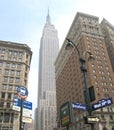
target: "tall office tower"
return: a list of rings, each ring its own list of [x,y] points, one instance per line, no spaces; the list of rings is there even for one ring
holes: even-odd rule
[[[103,19],[101,23],[101,27],[104,34],[104,37],[105,41],[109,56],[113,70],[114,73],[114,26],[109,23],[106,19]]]
[[[32,54],[31,50],[26,44],[14,43],[15,42],[0,41],[0,130],[19,130],[20,116],[20,112],[16,111],[12,109],[14,96],[17,96],[17,89],[19,86],[23,86],[27,87],[28,85],[28,78],[30,67],[31,60]]]
[[[61,105],[68,101],[77,103],[86,104],[85,100],[86,100],[86,102],[88,97],[84,96],[85,90],[86,90],[84,76],[81,70],[85,71],[85,69],[81,67],[80,61],[79,59],[80,57],[84,57],[86,61],[85,65],[87,69],[88,89],[92,86],[94,87],[95,96],[95,100],[88,105],[96,104],[101,106],[101,102],[105,101],[110,97],[114,100],[114,77],[112,68],[111,64],[107,50],[106,45],[107,44],[105,32],[99,23],[99,19],[98,17],[78,12],[75,18],[74,19],[70,29],[66,37],[70,39],[75,44],[76,48],[69,48],[69,50],[66,50],[66,45],[68,41],[65,39],[55,63],[56,83],[57,105],[57,110],[58,122],[60,122],[60,109]],[[109,129],[112,130],[114,129],[114,118],[113,113],[114,115],[114,110],[113,105],[109,105],[108,107],[97,107],[100,109],[93,110],[94,106],[92,109],[92,115],[96,115],[100,118],[101,127],[105,130]],[[77,130],[90,130],[90,124],[86,124],[84,119],[85,115],[87,117],[88,112],[84,110],[79,109],[75,109],[74,112],[74,116],[73,123],[68,127],[71,127]],[[88,60],[90,52],[93,54],[94,60]],[[98,123],[94,123],[94,127],[98,130]],[[108,38],[109,34],[108,36],[107,34],[107,40]]]
[[[38,97],[38,130],[53,130],[54,127],[56,127],[56,93],[55,76],[55,71],[54,64],[59,48],[59,43],[57,34],[57,30],[55,29],[54,25],[51,24],[50,16],[49,15],[49,11],[48,13],[45,26],[44,25],[43,33],[41,39],[40,47],[39,64],[39,80]]]

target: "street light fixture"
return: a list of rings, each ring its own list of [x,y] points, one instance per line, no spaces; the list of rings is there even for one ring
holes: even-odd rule
[[[87,107],[88,115],[89,116],[93,115],[92,114],[91,102],[89,92],[88,82],[87,75],[87,70],[85,66],[85,62],[86,62],[85,58],[81,55],[80,54],[80,53],[77,46],[76,46],[74,42],[73,43],[70,39],[66,39],[67,41],[66,48],[65,49],[67,50],[71,48],[72,47],[74,47],[78,53],[80,65],[80,67],[84,77],[85,91],[85,99]],[[91,52],[87,51],[83,52],[86,53],[90,54],[89,55],[88,60],[89,60],[93,59],[94,61],[94,58]],[[92,125],[91,123],[91,130],[93,130]]]

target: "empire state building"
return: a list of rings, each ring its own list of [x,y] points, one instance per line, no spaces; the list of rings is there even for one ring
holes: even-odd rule
[[[59,49],[59,42],[57,34],[57,30],[55,28],[53,24],[51,24],[51,20],[49,14],[49,10],[48,13],[46,20],[46,23],[43,29],[43,31],[40,43],[40,47],[39,62],[39,77],[38,84],[38,108],[37,106],[38,112],[38,123],[36,123],[38,126],[38,130],[54,130],[52,129],[56,127],[56,92],[55,75],[55,70],[54,63],[58,53]]]

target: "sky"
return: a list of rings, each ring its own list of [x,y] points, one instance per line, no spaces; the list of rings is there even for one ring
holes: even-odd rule
[[[75,16],[77,12],[80,12],[92,15],[99,17],[99,23],[104,18],[109,21],[113,26],[114,24],[114,13],[113,15],[114,9],[114,0],[0,0],[0,40],[20,43],[27,44],[31,49],[33,53],[31,63],[30,71],[29,75],[28,90],[29,91],[28,100],[29,101],[33,103],[33,111],[34,111],[37,105],[37,98],[38,78],[38,74],[39,56],[40,38],[41,40],[42,32],[43,28],[46,22],[46,18],[49,8],[49,11],[51,19],[51,23],[54,25],[58,32],[58,33],[60,48],[69,30]]]

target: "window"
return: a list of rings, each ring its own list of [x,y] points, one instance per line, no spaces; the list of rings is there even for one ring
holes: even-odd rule
[[[8,88],[8,90],[12,90],[13,86],[11,84]]]
[[[94,75],[94,79],[98,78],[96,77],[98,76]]]
[[[106,82],[102,82],[102,86],[106,86],[108,84]]]
[[[101,81],[102,80],[105,80],[105,77],[104,76],[100,76]]]
[[[0,112],[0,122],[2,122],[3,119],[3,112]],[[0,130],[2,130],[0,129]],[[1,128],[1,127],[0,127]]]
[[[106,60],[106,57],[104,55],[104,60]]]
[[[25,73],[25,78],[27,78],[27,73]]]
[[[92,67],[94,67],[94,64],[92,64]]]
[[[18,59],[15,57],[13,57],[13,61],[16,61]]]
[[[110,84],[111,88],[113,85],[111,82]]]
[[[8,81],[8,77],[4,77],[4,82],[7,82]]]
[[[3,107],[4,106],[4,102],[0,101],[0,107]],[[1,118],[1,114],[0,116]]]
[[[96,89],[97,93],[99,90],[99,88],[97,86]]]
[[[18,98],[18,95],[16,94],[12,97],[14,98]]]
[[[18,58],[18,61],[21,62],[22,60],[22,58]]]
[[[25,86],[27,84],[27,80],[24,80]]]
[[[1,98],[5,98],[5,92],[2,92],[1,94]]]
[[[103,92],[108,92],[108,89],[107,88],[103,88]]]
[[[109,94],[105,94],[103,95],[107,98],[109,98]]]
[[[110,76],[109,78],[110,82],[112,79]]]
[[[95,81],[95,85],[98,85],[98,82]]]
[[[100,59],[99,61],[100,65],[102,62]]]
[[[102,54],[105,55],[104,51]]]
[[[15,71],[13,70],[11,70],[11,75],[14,75],[15,73]]]
[[[18,76],[20,76],[20,71],[17,71],[16,74]]]
[[[8,53],[10,56],[12,53],[12,51],[10,49]]]
[[[114,89],[112,89],[113,94],[114,93]]]
[[[22,56],[22,52],[19,52],[19,56],[21,57]]]
[[[4,123],[9,123],[10,119],[10,113],[4,113]]]
[[[8,60],[11,60],[11,57],[8,57]]]
[[[100,74],[104,74],[104,71],[99,71]]]
[[[4,59],[4,55],[1,55],[1,59],[3,60]]]
[[[106,67],[107,71],[109,68],[107,65]]]
[[[27,72],[27,65],[25,69]]]
[[[113,109],[110,107],[107,108],[108,112],[113,112]]]
[[[6,106],[8,107],[6,108],[10,108],[10,103],[8,102]]]
[[[16,92],[19,86],[15,86],[15,87]]]
[[[17,55],[17,51],[14,51],[14,55],[16,56]]]
[[[21,69],[21,64],[18,64],[17,67],[19,69]]]
[[[20,82],[20,78],[16,78],[16,81],[14,82],[19,83]]]
[[[10,83],[13,83],[14,82],[14,78],[12,77],[10,77]]]
[[[28,54],[26,54],[26,58],[28,59]]]
[[[6,63],[6,68],[9,68],[10,67],[10,63]]]
[[[103,119],[104,121],[105,117],[104,115],[103,115],[101,115],[101,119]]]
[[[103,62],[107,65],[107,61]]]
[[[9,70],[7,68],[5,71],[5,75],[8,75],[9,74]]]
[[[95,69],[94,71],[93,69],[93,73],[96,73]]]
[[[17,66],[14,64],[12,64],[12,68],[15,68]]]
[[[88,37],[85,38],[88,39]]]
[[[88,48],[90,48],[90,45],[88,43]]]
[[[8,93],[8,97],[6,98],[11,99],[12,94],[10,93]]]
[[[0,62],[0,67],[2,67],[3,63],[4,62]]]
[[[2,53],[5,53],[5,49],[2,49]]]
[[[6,90],[7,89],[7,85],[5,84],[3,84],[2,89],[2,90]]]

